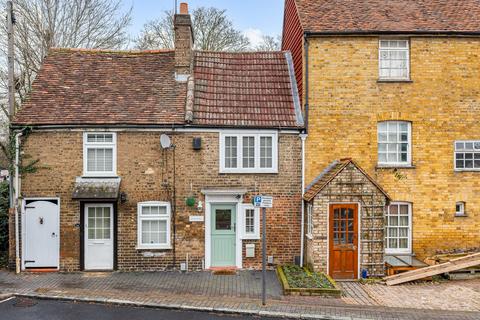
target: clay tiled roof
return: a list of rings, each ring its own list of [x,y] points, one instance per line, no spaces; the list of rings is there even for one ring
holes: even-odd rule
[[[14,123],[18,125],[70,125],[101,124],[168,124],[183,123],[186,91],[186,84],[176,82],[174,75],[174,51],[115,52],[67,49],[52,49],[46,59],[33,85],[31,95],[17,114]]]
[[[290,54],[285,52],[228,53],[223,52],[196,52],[194,68],[194,79],[195,83],[193,124],[211,126],[278,127],[302,127],[303,123]]]
[[[366,33],[385,32],[460,33],[480,33],[480,0],[295,0],[304,31],[320,33]]]
[[[390,199],[389,195],[384,191],[382,187],[360,167],[356,162],[351,159],[347,158],[348,159],[335,160],[316,177],[305,189],[304,200],[310,201],[328,185],[342,170],[350,164],[352,164],[373,184],[389,199]]]

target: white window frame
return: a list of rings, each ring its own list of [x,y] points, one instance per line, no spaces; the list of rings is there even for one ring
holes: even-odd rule
[[[169,202],[159,201],[149,201],[145,202],[139,202],[137,205],[137,249],[171,249],[171,206]],[[153,220],[166,221],[166,239],[168,241],[164,244],[142,244],[142,220]],[[166,207],[166,214],[152,215],[143,215],[141,214],[143,206],[161,206]]]
[[[313,205],[312,203],[308,203],[307,206],[307,223],[306,234],[307,238],[312,239],[313,239]]]
[[[378,57],[378,70],[379,80],[394,81],[410,81],[410,39],[401,39],[395,38],[397,39],[387,38],[380,38],[378,48],[379,46]],[[382,68],[381,66],[382,60],[381,56],[383,51],[391,52],[392,51],[401,51],[406,52],[406,57],[407,61],[406,65],[407,77],[388,77],[382,76],[381,72]],[[405,48],[382,47],[382,41],[403,41],[407,43],[407,47]]]
[[[379,121],[377,124],[377,162],[379,167],[412,167],[412,122],[408,121],[388,120],[386,121]],[[397,126],[397,139],[395,143],[398,144],[402,143],[398,137],[399,133],[400,133],[399,128],[400,123],[404,123],[407,124],[408,143],[407,152],[407,162],[389,162],[387,153],[387,161],[381,161],[379,156],[380,152],[380,148],[379,147],[380,143],[389,144],[389,142],[380,142],[379,135],[380,131],[379,128],[381,123],[387,123],[387,140],[388,138],[388,123],[395,123]],[[398,155],[400,153],[397,151]]]
[[[88,177],[112,177],[117,176],[117,138],[115,132],[84,132],[83,137],[83,176]],[[87,150],[96,148],[112,148],[112,171],[102,171],[104,172],[96,171],[92,172],[88,171],[88,161]],[[112,142],[88,142],[88,135],[93,134],[112,134]]]
[[[237,132],[239,131],[231,132],[225,131],[227,132],[221,132],[219,136],[220,141],[219,144],[220,149],[219,154],[220,167],[219,169],[220,173],[278,173],[278,136],[276,132]],[[237,137],[237,168],[225,168],[225,137]],[[272,168],[260,168],[260,137],[272,137]],[[252,168],[243,168],[243,137],[253,137],[255,138],[255,166]]]
[[[460,217],[466,216],[467,215],[466,210],[466,202],[462,201],[457,201],[456,204],[455,212],[455,216]],[[457,206],[460,206],[460,210],[457,210]]]
[[[459,172],[464,171],[480,171],[480,167],[476,168],[475,167],[475,155],[480,155],[480,148],[475,148],[475,144],[480,145],[480,140],[458,140],[454,142],[454,170]],[[473,167],[471,168],[457,168],[457,154],[458,154],[460,153],[464,154],[464,160],[465,158],[465,154],[467,153],[471,153],[473,154],[472,163]],[[464,148],[461,150],[457,150],[457,143],[465,143],[463,144],[471,143],[472,145],[472,149],[468,149]]]
[[[260,209],[248,204],[242,204],[241,206],[242,218],[242,239],[249,240],[256,240],[260,239]],[[247,233],[246,228],[246,214],[247,210],[254,210],[254,232],[252,233]]]
[[[387,216],[386,214],[387,221],[389,221],[388,216],[389,218],[390,205],[408,205],[408,233],[407,248],[388,248],[385,245],[385,254],[412,254],[412,217],[413,219],[412,210],[412,203],[408,202],[391,202],[387,209]],[[389,225],[387,224],[390,222],[385,222],[385,237],[384,241],[388,244],[388,239],[389,239],[387,230]],[[397,240],[400,237],[397,235]]]

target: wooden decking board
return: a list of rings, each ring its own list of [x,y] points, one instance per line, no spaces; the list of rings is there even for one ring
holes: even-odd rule
[[[440,274],[475,266],[480,264],[480,253],[476,253],[467,256],[454,259],[448,262],[423,268],[418,269],[406,272],[396,275],[385,277],[384,280],[386,280],[387,285],[394,285],[416,280]]]

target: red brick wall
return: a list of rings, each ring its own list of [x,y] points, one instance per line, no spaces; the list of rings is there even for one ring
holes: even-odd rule
[[[303,34],[303,30],[295,3],[295,0],[285,0],[284,19],[283,23],[282,46],[282,50],[287,50],[291,51],[292,55],[297,83],[301,101],[302,101],[303,97]]]
[[[204,255],[204,222],[189,222],[189,215],[204,215],[193,208],[186,207],[185,199],[192,195],[198,200],[205,201],[200,189],[211,188],[245,188],[249,190],[243,202],[249,202],[253,194],[261,193],[274,195],[274,208],[269,211],[267,237],[268,244],[267,253],[274,256],[275,262],[293,262],[294,257],[299,255],[300,238],[301,178],[301,144],[298,135],[279,134],[279,174],[219,174],[218,133],[177,133],[171,135],[176,148],[176,184],[177,223],[176,244],[177,268],[189,253],[189,265],[192,270],[201,268]],[[118,270],[160,270],[170,268],[173,260],[172,250],[137,250],[137,203],[143,201],[171,201],[173,194],[173,152],[160,149],[160,132],[118,132],[117,137],[117,171],[122,180],[120,189],[128,195],[128,202],[118,205]],[[80,203],[71,199],[75,178],[82,175],[82,155],[83,139],[82,132],[72,132],[34,132],[24,141],[25,153],[40,161],[39,165],[45,167],[33,174],[26,175],[22,182],[22,196],[27,197],[61,197],[61,270],[80,270],[80,230],[76,225],[80,223]],[[260,267],[260,241],[247,240],[242,243],[256,243],[256,258],[243,258],[243,268]],[[202,150],[194,151],[192,147],[192,137],[202,137]],[[156,253],[156,257],[143,257],[146,251]]]

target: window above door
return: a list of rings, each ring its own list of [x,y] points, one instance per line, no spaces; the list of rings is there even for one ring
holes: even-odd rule
[[[83,139],[83,175],[87,177],[109,177],[116,176],[116,133],[106,132],[85,132]]]
[[[220,173],[277,173],[277,154],[278,150],[276,133],[229,133],[225,132],[220,134]]]

